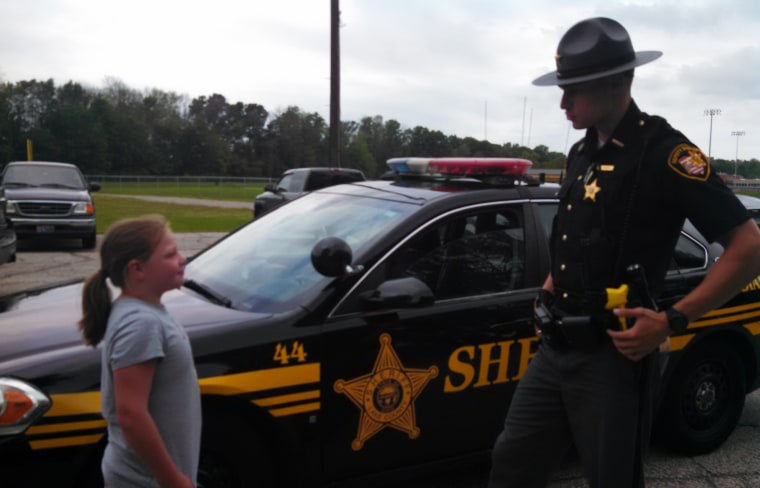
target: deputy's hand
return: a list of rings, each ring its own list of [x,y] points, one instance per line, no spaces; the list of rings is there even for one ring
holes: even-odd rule
[[[625,331],[606,330],[616,348],[625,356],[633,361],[638,361],[655,350],[669,335],[667,319],[664,312],[658,312],[642,307],[637,308],[613,309],[613,313],[618,317],[634,318],[634,324]]]

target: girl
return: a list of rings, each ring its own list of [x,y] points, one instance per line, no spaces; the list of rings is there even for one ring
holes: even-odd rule
[[[183,329],[174,322],[160,302],[162,293],[182,285],[186,260],[179,252],[166,220],[157,215],[142,218],[122,220],[113,225],[106,233],[100,248],[101,269],[93,274],[85,283],[82,302],[83,314],[78,326],[86,342],[94,347],[103,340],[101,384],[102,412],[108,424],[108,442],[101,465],[106,486],[110,488],[133,487],[195,487],[199,456],[201,424],[200,394],[189,341]],[[112,303],[108,280],[122,291],[120,296]]]

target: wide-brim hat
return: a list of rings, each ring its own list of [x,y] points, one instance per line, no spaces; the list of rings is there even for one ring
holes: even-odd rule
[[[625,28],[616,21],[608,18],[599,17],[584,20],[576,24],[567,31],[560,41],[557,49],[556,60],[557,70],[546,74],[534,80],[533,84],[538,86],[565,85],[592,80],[623,72],[653,61],[662,55],[662,51],[634,51],[629,35]]]

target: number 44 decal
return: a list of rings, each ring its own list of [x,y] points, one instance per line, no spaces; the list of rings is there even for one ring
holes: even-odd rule
[[[273,359],[274,361],[278,361],[283,365],[288,364],[291,360],[299,362],[306,362],[307,353],[304,350],[303,342],[294,341],[288,350],[288,344],[277,343]]]

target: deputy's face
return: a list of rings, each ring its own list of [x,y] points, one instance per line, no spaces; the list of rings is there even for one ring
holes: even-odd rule
[[[560,86],[563,92],[560,107],[565,111],[567,119],[570,120],[575,129],[585,129],[603,124],[615,111],[616,101],[621,92],[609,77],[575,84]]]

